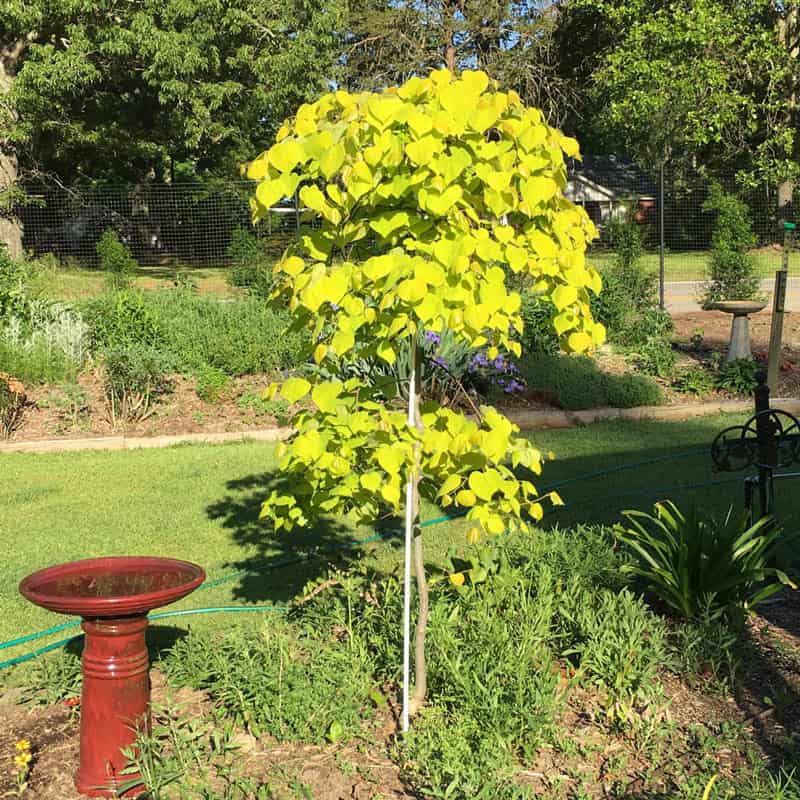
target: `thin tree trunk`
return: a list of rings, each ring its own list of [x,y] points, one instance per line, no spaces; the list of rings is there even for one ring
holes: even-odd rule
[[[415,449],[415,473],[413,485],[412,504],[414,524],[413,539],[413,562],[419,603],[414,646],[415,674],[414,691],[409,710],[412,715],[418,712],[425,702],[427,691],[427,672],[425,643],[429,612],[429,589],[425,572],[422,533],[420,525],[420,509],[419,484],[421,473],[421,449],[418,445]],[[416,402],[414,410],[415,425],[421,433],[423,429],[420,408],[421,370],[421,348],[414,342],[413,358]]]
[[[455,32],[456,24],[455,17],[456,13],[459,9],[459,0],[448,0],[443,5],[442,10],[444,17],[445,38],[444,42],[445,46],[445,67],[454,73],[456,69],[456,55]]]
[[[781,43],[786,49],[790,57],[796,61],[799,55],[797,43],[798,29],[798,8],[792,4],[787,4],[784,17],[779,20],[778,27],[778,36]],[[787,179],[778,184],[777,195],[778,215],[779,219],[788,220],[791,214],[791,207],[793,202],[794,180]],[[788,128],[795,129],[797,120],[797,93],[793,82],[784,107],[785,122]]]
[[[20,219],[13,213],[11,195],[16,185],[18,174],[18,165],[16,153],[9,142],[0,138],[0,244],[4,244],[12,257],[19,258],[23,253],[22,243],[23,227]],[[25,45],[25,41],[19,41],[0,49],[0,96],[6,95],[11,88],[18,59],[21,55]]]

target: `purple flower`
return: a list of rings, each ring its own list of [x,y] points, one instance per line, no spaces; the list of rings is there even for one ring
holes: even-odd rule
[[[526,388],[525,384],[519,381],[513,379],[507,383],[507,384],[504,388],[504,392],[509,394],[522,391]]]
[[[432,363],[442,368],[447,369],[448,365],[446,361],[440,356],[436,356],[432,359]]]
[[[424,337],[426,341],[435,345],[439,345],[441,342],[441,337],[438,333],[431,331],[425,331]]]

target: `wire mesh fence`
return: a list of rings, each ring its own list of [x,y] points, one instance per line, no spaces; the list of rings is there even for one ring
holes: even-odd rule
[[[279,255],[302,230],[318,223],[291,200],[274,209],[267,219],[252,229],[248,199],[253,189],[252,182],[242,180],[207,184],[142,184],[137,186],[29,188],[27,201],[15,211],[22,227],[24,248],[35,255],[50,253],[62,260],[72,259],[89,266],[96,262],[96,243],[106,229],[113,228],[142,264],[168,263],[195,266],[225,266],[230,263],[229,244],[236,228],[251,228],[270,254]],[[783,235],[774,185],[740,187],[733,173],[720,175],[685,174],[650,172],[615,156],[587,156],[582,163],[570,164],[566,196],[584,206],[601,233],[589,254],[601,269],[615,257],[614,220],[628,218],[639,226],[643,241],[642,264],[657,273],[663,264],[665,281],[701,281],[707,279],[716,214],[706,206],[714,181],[744,201],[754,237],[749,251],[760,276],[771,279],[781,264]],[[795,246],[789,258],[789,272],[800,277],[800,254]]]

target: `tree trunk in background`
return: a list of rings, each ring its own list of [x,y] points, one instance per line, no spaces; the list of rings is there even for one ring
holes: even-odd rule
[[[442,12],[445,31],[445,67],[454,73],[456,69],[456,54],[455,33],[456,25],[455,16],[460,7],[460,0],[446,0],[442,6]]]
[[[22,241],[23,229],[21,220],[13,214],[11,210],[4,207],[4,199],[12,193],[17,180],[18,172],[17,156],[12,146],[0,136],[0,244],[4,244],[12,257],[17,258],[23,255]],[[24,48],[24,41],[19,41],[11,45],[3,47],[0,51],[0,96],[6,95],[11,87],[13,80],[17,62]]]
[[[793,61],[797,62],[799,53],[797,41],[798,33],[798,8],[793,4],[787,4],[784,16],[778,22],[778,35],[781,43],[786,49]],[[779,183],[777,191],[778,219],[788,220],[792,213],[791,207],[793,203],[794,180],[788,179]],[[797,116],[797,94],[794,84],[786,100],[786,107],[784,112],[787,126],[796,130]],[[795,153],[797,153],[797,141],[795,141]]]

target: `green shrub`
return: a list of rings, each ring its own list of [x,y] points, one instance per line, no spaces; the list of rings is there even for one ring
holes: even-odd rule
[[[239,397],[237,401],[238,407],[243,411],[249,412],[256,416],[272,416],[279,420],[285,420],[288,416],[290,405],[288,402],[280,398],[272,399],[265,399],[261,394],[249,392],[246,392]]]
[[[102,352],[110,348],[117,349],[138,345],[162,350],[166,344],[166,338],[163,326],[148,294],[140,291],[126,290],[101,295],[89,300],[82,305],[83,316],[90,329],[90,336],[93,348]]]
[[[747,205],[735,196],[724,191],[720,185],[715,183],[711,187],[709,195],[703,206],[703,210],[717,214],[712,237],[712,249],[710,269],[710,282],[706,287],[703,302],[705,307],[722,300],[749,300],[759,297],[759,283],[754,259],[747,251],[757,243]]]
[[[721,366],[715,382],[719,388],[732,394],[749,396],[753,395],[758,385],[759,372],[764,368],[752,359],[736,359],[725,363]]]
[[[164,350],[179,371],[190,373],[205,365],[219,369],[232,376],[272,372],[298,366],[302,359],[303,339],[301,334],[287,332],[288,318],[281,312],[272,310],[259,299],[252,297],[223,302],[190,292],[175,290],[167,290],[148,294],[148,306],[164,330]]]
[[[541,355],[524,358],[519,366],[530,391],[538,392],[565,409],[576,410],[608,406],[620,408],[627,408],[645,405],[656,405],[663,401],[661,390],[652,380],[644,376],[632,374],[618,375],[602,372],[594,360],[584,356],[578,357]]]
[[[111,290],[117,290],[129,287],[138,267],[138,263],[127,246],[118,237],[116,232],[112,229],[106,229],[95,246],[100,268],[107,273],[107,284]]]
[[[622,269],[628,269],[637,264],[643,252],[643,233],[641,227],[632,216],[626,215],[622,217],[615,217],[610,220],[607,226],[610,241],[614,251],[613,264]]]
[[[731,508],[723,519],[704,514],[693,506],[684,514],[671,502],[656,504],[653,515],[638,511],[623,512],[629,526],[615,525],[615,535],[638,559],[638,565],[626,568],[643,579],[648,588],[664,602],[686,618],[698,618],[703,611],[718,609],[733,613],[762,601],[790,583],[784,572],[768,565],[780,546],[785,546],[790,538],[778,530],[769,518],[764,518],[748,528],[747,515],[735,516]]]
[[[603,324],[606,328],[609,340],[615,341],[630,323],[636,313],[635,307],[631,296],[625,284],[612,267],[607,267],[602,272],[603,288],[599,295],[593,295],[589,301],[594,319]]]
[[[676,355],[669,341],[657,338],[651,338],[637,347],[631,354],[638,369],[645,374],[669,379],[673,373],[676,361]]]
[[[104,387],[106,403],[112,422],[123,421],[139,421],[145,419],[152,413],[154,403],[169,387],[166,377],[169,366],[160,352],[150,347],[139,345],[128,345],[122,347],[108,348],[104,355]]]
[[[552,321],[555,314],[551,303],[548,299],[528,290],[522,292],[521,313],[524,323],[524,329],[520,339],[522,346],[523,354],[534,353],[556,354],[559,350],[559,342]],[[595,314],[595,319],[606,324],[604,320],[599,319]],[[593,295],[593,302],[598,297]]]
[[[270,735],[281,741],[303,741],[318,744],[352,738],[360,732],[361,721],[371,713],[370,692],[372,688],[371,665],[363,649],[345,645],[325,631],[319,636],[305,635],[290,625],[276,624],[256,630],[249,628],[236,629],[221,638],[195,633],[178,642],[161,665],[174,685],[202,689],[236,723],[255,736]]]
[[[674,323],[671,316],[667,312],[654,308],[643,310],[641,314],[627,325],[620,340],[621,344],[631,347],[639,346],[653,339],[668,340],[674,329]]]
[[[0,321],[5,317],[15,316],[21,318],[26,318],[30,296],[28,284],[30,279],[30,270],[25,262],[11,258],[5,246],[0,243]]]
[[[225,372],[215,367],[204,365],[197,370],[196,377],[196,390],[198,397],[208,403],[215,404],[219,402],[226,393],[230,387],[230,378]]]
[[[273,286],[272,258],[268,255],[262,242],[249,230],[242,228],[238,228],[233,231],[227,251],[227,255],[231,262],[231,266],[227,273],[227,279],[231,286],[245,288],[252,294],[264,299],[270,296]]]

